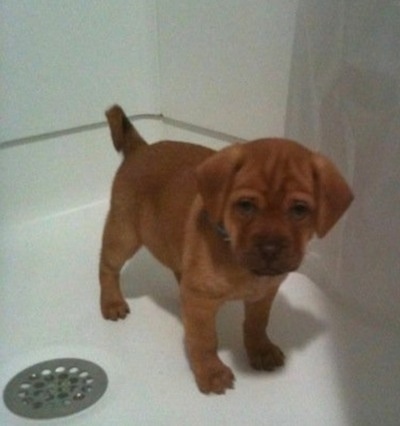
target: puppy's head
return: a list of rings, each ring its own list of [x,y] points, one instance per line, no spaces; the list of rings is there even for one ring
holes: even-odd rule
[[[230,146],[213,155],[198,167],[196,171],[199,191],[210,223],[218,229],[222,228],[229,238],[233,254],[239,264],[257,275],[277,275],[298,269],[303,258],[307,243],[314,234],[322,238],[336,223],[351,203],[353,196],[349,187],[334,165],[325,157],[309,150],[295,142],[281,139],[264,139],[245,144]]]

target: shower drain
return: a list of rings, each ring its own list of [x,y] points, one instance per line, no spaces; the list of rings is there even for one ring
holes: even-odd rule
[[[3,398],[8,409],[18,415],[33,419],[47,419],[71,415],[87,408],[99,400],[106,390],[108,382],[107,375],[101,367],[91,362],[85,360],[72,358],[61,358],[42,362],[25,369],[12,378],[8,383],[4,391]]]

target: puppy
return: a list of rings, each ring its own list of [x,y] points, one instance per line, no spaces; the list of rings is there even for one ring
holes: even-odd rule
[[[280,285],[289,272],[297,270],[303,258],[307,243],[315,233],[319,237],[325,236],[349,206],[353,198],[350,188],[331,162],[321,155],[313,152],[295,142],[281,139],[265,139],[230,146],[218,152],[192,144],[168,141],[148,145],[136,131],[119,106],[114,106],[106,113],[115,149],[123,152],[123,161],[114,179],[110,209],[104,229],[100,263],[101,309],[104,318],[113,320],[124,319],[129,312],[129,307],[122,294],[119,283],[119,276],[122,266],[142,246],[146,246],[157,259],[173,271],[180,285],[180,295],[187,353],[200,392],[220,394],[233,387],[234,374],[218,357],[217,350],[216,317],[218,310],[225,301],[240,299],[244,301],[245,317],[243,326],[244,342],[250,365],[258,370],[271,370],[284,364],[284,356],[281,350],[271,342],[266,333],[271,305]]]

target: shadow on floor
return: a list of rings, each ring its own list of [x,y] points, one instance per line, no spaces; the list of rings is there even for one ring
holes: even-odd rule
[[[180,319],[179,287],[172,273],[168,269],[155,264],[149,253],[142,249],[126,266],[121,275],[121,284],[125,297],[134,299],[142,297],[148,297],[162,309]],[[291,304],[286,296],[279,293],[274,303],[268,330],[269,335],[274,342],[280,346],[287,356],[293,351],[302,349],[321,334],[326,328],[324,322],[317,318],[313,314]],[[217,320],[217,327],[219,339],[219,349],[231,351],[237,368],[247,371],[253,371],[248,366],[242,340],[242,325],[244,316],[242,302],[229,302],[220,310]],[[149,274],[148,265],[155,265],[154,269]]]

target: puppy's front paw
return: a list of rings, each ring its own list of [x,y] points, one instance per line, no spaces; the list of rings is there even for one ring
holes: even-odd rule
[[[200,391],[206,394],[212,393],[219,394],[224,394],[227,389],[234,389],[234,382],[235,378],[230,368],[225,365],[218,359],[203,364],[195,370],[195,375],[197,384]]]
[[[279,367],[283,366],[285,358],[284,354],[279,347],[270,342],[267,338],[266,340],[256,348],[251,349],[253,350],[248,350],[248,356],[250,364],[253,368],[257,370],[272,371]]]
[[[126,301],[122,298],[112,298],[106,297],[102,295],[101,300],[101,309],[103,317],[110,320],[115,321],[126,318],[130,311],[129,307]]]

